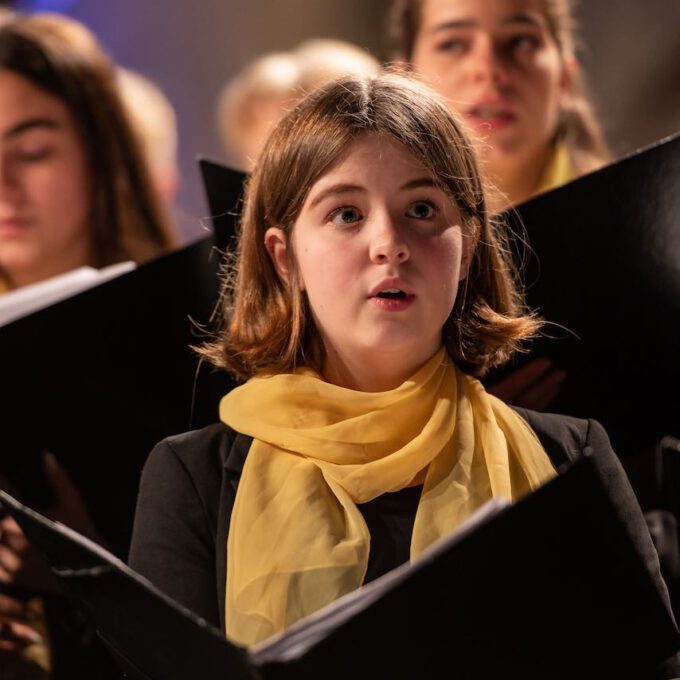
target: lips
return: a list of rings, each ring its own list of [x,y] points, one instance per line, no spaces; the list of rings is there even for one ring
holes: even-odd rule
[[[398,277],[390,277],[381,280],[370,290],[369,297],[393,298],[402,298],[408,296],[412,296],[413,292],[405,281]]]
[[[415,294],[410,289],[407,283],[397,278],[390,278],[382,281],[373,287],[369,295],[371,302],[381,309],[387,311],[400,311],[407,308],[415,298]]]
[[[512,123],[517,117],[513,110],[505,104],[499,103],[488,103],[482,102],[476,104],[468,109],[465,113],[465,118],[476,127],[487,129],[496,129],[504,127]]]
[[[24,232],[28,225],[26,221],[18,218],[0,218],[0,236],[12,236]]]

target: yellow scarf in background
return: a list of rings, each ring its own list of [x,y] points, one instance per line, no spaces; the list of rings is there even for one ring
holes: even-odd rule
[[[370,543],[369,531],[356,505],[406,487],[422,469],[428,468],[414,524],[410,555],[412,560],[435,541],[456,529],[471,513],[494,495],[513,500],[536,488],[555,474],[550,460],[527,423],[501,401],[486,393],[479,382],[456,369],[443,349],[408,380],[392,391],[373,393],[358,392],[328,383],[308,368],[288,374],[254,378],[224,396],[220,406],[220,419],[238,432],[254,437],[241,477],[231,519],[227,551],[226,616],[228,637],[241,645],[253,646],[360,586],[366,573]]]
[[[552,149],[550,156],[540,178],[534,194],[539,194],[561,186],[569,182],[575,178],[575,174],[569,150],[564,142],[557,142]]]

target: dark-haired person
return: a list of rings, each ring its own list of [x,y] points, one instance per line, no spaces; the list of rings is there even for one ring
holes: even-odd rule
[[[280,122],[267,141],[247,187],[235,276],[226,279],[222,330],[204,354],[245,382],[222,399],[219,424],[162,441],[152,452],[142,476],[130,557],[130,565],[175,599],[225,631],[227,637],[245,646],[255,645],[408,560],[417,560],[427,547],[448,534],[491,497],[518,499],[556,475],[558,465],[590,452],[606,470],[609,483],[634,524],[638,545],[667,597],[649,534],[624,474],[602,428],[594,422],[513,409],[486,392],[478,378],[505,361],[541,324],[525,307],[508,254],[503,226],[489,219],[473,149],[445,102],[428,88],[401,75],[343,78],[310,95]]]
[[[172,249],[176,238],[152,187],[149,172],[118,93],[113,66],[92,35],[80,23],[55,15],[33,15],[6,21],[0,28],[0,285],[9,290],[31,284],[84,265],[100,267],[127,260],[144,262]]]
[[[62,16],[46,14],[5,16],[0,23],[0,295],[45,280],[85,265],[100,268],[123,261],[146,262],[174,248],[176,238],[153,186],[144,156],[119,94],[114,66],[91,33],[82,24]],[[35,620],[36,612],[5,592],[0,595],[0,661],[10,674],[10,665],[23,665],[22,673],[49,673],[53,664],[45,655],[45,640],[39,641]],[[17,526],[8,518],[0,519],[0,583],[12,583],[27,571],[28,547]],[[64,516],[65,508],[72,524],[84,531],[91,524],[83,505],[75,512],[72,501],[77,488],[63,486],[63,473],[51,463],[45,470],[62,494],[57,507],[45,510],[53,516]]]

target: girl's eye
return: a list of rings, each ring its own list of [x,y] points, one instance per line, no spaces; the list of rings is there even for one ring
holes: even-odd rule
[[[429,219],[435,216],[437,211],[435,206],[432,203],[424,201],[419,201],[410,205],[406,213],[407,216],[418,219]]]
[[[466,46],[465,42],[461,39],[457,38],[449,38],[441,41],[436,47],[436,51],[441,52],[452,54],[460,54],[464,52]]]
[[[514,37],[509,41],[508,46],[511,51],[520,53],[534,51],[539,45],[539,41],[534,35],[520,35]]]
[[[362,216],[358,209],[351,207],[340,207],[331,212],[328,218],[329,221],[338,226],[352,225],[361,220]]]
[[[18,150],[14,155],[17,161],[29,163],[45,160],[50,157],[52,150],[48,147],[41,147],[34,149]]]

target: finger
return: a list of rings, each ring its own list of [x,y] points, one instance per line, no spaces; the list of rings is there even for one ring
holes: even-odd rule
[[[528,389],[548,371],[552,368],[552,364],[551,360],[544,358],[538,358],[519,368],[514,370],[508,375],[489,387],[488,391],[495,396],[504,401],[518,405],[518,401],[526,390]]]
[[[542,411],[548,408],[558,397],[563,383],[566,378],[566,372],[555,370],[547,374],[540,380],[536,382],[521,394],[517,397],[516,405],[526,408]]]
[[[55,455],[47,451],[44,456],[44,460],[43,467],[48,481],[57,498],[66,499],[71,499],[75,497],[80,497],[79,491],[69,475],[59,463]]]
[[[28,620],[31,616],[30,611],[22,601],[0,593],[0,616],[12,617],[18,619]]]
[[[52,518],[101,543],[100,538],[86,504],[80,492],[70,476],[59,463],[56,457],[50,453],[46,453],[44,457],[44,465],[45,475],[55,495],[56,503],[47,512]]]
[[[0,541],[16,552],[22,552],[26,550],[28,546],[28,541],[20,527],[13,518],[7,517],[0,521]]]
[[[522,366],[516,369],[513,373],[519,379],[523,379],[527,384],[532,382],[553,368],[553,361],[546,357],[539,357],[531,360]]]
[[[0,567],[13,574],[17,572],[21,568],[23,561],[16,552],[15,552],[6,545],[0,545]]]
[[[0,621],[0,642],[4,643],[4,649],[9,648],[12,644],[21,647],[44,642],[42,636],[33,628],[27,624],[2,618]]]

